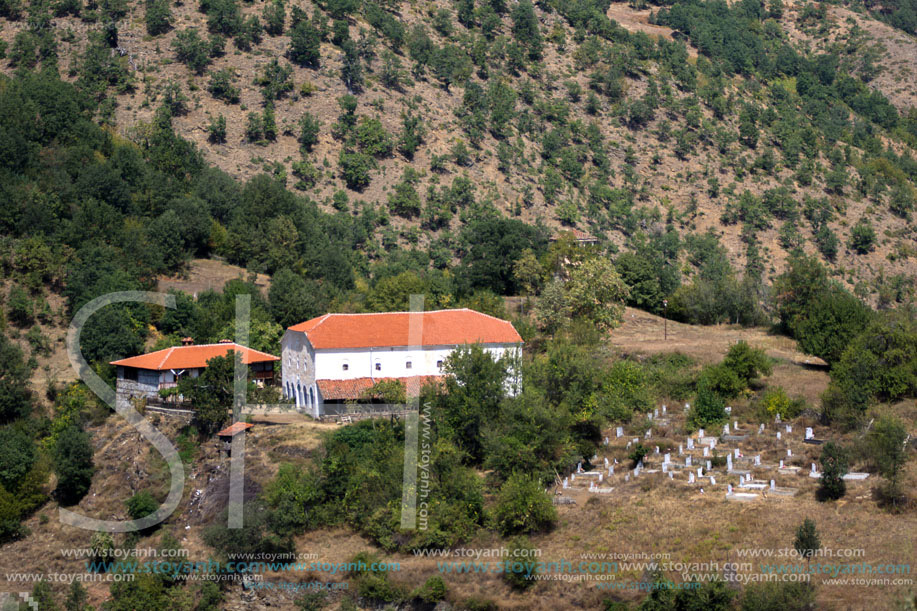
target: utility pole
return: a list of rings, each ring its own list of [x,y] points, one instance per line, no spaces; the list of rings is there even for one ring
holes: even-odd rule
[[[664,313],[664,341],[667,341],[667,306],[668,304],[667,299],[663,299]]]

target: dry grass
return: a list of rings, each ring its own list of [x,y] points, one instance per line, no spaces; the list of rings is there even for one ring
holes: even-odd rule
[[[175,290],[184,292],[195,297],[206,290],[222,291],[224,285],[230,280],[239,279],[247,280],[252,276],[256,286],[266,295],[270,285],[270,277],[265,274],[249,274],[244,268],[213,259],[196,259],[191,261],[186,272],[178,277],[160,277],[158,281],[158,290],[163,291]]]

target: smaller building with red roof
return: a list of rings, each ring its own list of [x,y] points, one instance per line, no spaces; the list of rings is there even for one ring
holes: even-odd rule
[[[249,366],[250,375],[258,384],[273,383],[274,377],[274,363],[280,360],[279,357],[243,346],[227,340],[214,344],[192,345],[190,338],[184,338],[182,346],[176,346],[145,354],[110,362],[117,367],[116,401],[128,403],[135,398],[158,398],[160,390],[176,387],[179,379],[186,377],[197,378],[207,366],[208,361],[216,357],[224,357],[232,351],[241,355],[242,363]]]

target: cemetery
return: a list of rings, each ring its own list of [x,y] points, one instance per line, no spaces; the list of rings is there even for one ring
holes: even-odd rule
[[[640,493],[647,485],[671,490],[690,497],[721,497],[728,501],[750,502],[759,504],[792,502],[794,496],[814,492],[822,475],[818,468],[820,446],[826,440],[816,439],[814,426],[795,427],[776,416],[772,423],[742,423],[735,417],[718,432],[702,429],[686,433],[684,416],[662,404],[647,416],[652,426],[638,435],[626,427],[617,426],[605,436],[597,455],[574,466],[570,474],[558,474],[553,492],[556,504],[570,505],[584,502],[594,495],[605,497]],[[867,491],[868,473],[851,472],[842,476],[846,482],[861,486],[863,490],[851,489],[854,495]],[[632,458],[638,447],[647,451],[635,464]],[[687,413],[691,406],[685,404],[683,412]]]

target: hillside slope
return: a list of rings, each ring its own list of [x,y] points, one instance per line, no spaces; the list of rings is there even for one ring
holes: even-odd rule
[[[797,247],[824,256],[841,280],[873,299],[883,278],[911,275],[915,230],[909,219],[915,200],[917,121],[908,75],[912,72],[914,38],[848,8],[788,4],[780,11],[757,2],[735,7],[726,28],[693,8],[674,18],[659,17],[670,8],[635,9],[622,3],[540,3],[529,12],[501,3],[226,3],[160,2],[89,5],[79,11],[24,9],[16,21],[7,13],[1,37],[7,44],[6,72],[38,61],[48,30],[56,42],[59,72],[67,79],[97,85],[93,64],[110,54],[109,79],[95,90],[103,99],[103,118],[125,137],[142,140],[158,106],[168,101],[176,131],[202,149],[208,162],[243,180],[265,171],[302,190],[327,210],[355,210],[366,201],[392,217],[374,239],[385,249],[394,244],[441,247],[478,206],[552,227],[578,226],[617,248],[632,248],[640,235],[661,232],[667,215],[682,235],[714,229],[740,269],[750,264],[770,275],[782,271],[788,252]],[[846,105],[826,92],[800,94],[797,84],[809,63],[828,88],[841,86],[818,68],[853,74]],[[310,24],[302,30],[321,39],[313,65],[297,65],[290,53],[293,21]],[[365,186],[344,180],[341,153],[364,153],[354,161],[369,168]],[[350,116],[366,129],[342,134],[340,98],[354,92],[358,104]],[[864,98],[857,87],[873,88],[886,96],[901,117],[867,116],[887,102]],[[405,112],[421,127],[422,139],[413,152],[402,145]],[[760,36],[761,56],[736,59],[730,55],[744,38]],[[314,143],[301,147],[299,121],[306,112],[319,121]],[[212,96],[214,75],[232,75],[219,86],[238,89],[238,101],[227,103]],[[169,10],[171,26],[153,36],[147,23],[152,10]],[[266,89],[257,83],[273,60],[290,73]],[[868,223],[876,238],[864,248],[854,246],[853,229]],[[729,52],[702,39],[708,27],[724,30]],[[225,143],[209,138],[209,126],[217,116],[225,116]],[[209,58],[212,34],[227,33],[223,53]],[[346,62],[364,84],[348,88],[341,75]],[[276,136],[255,133],[264,119],[276,122]],[[280,10],[283,28],[257,34]],[[199,33],[198,43],[186,42],[189,28]],[[108,40],[89,41],[107,30]]]

